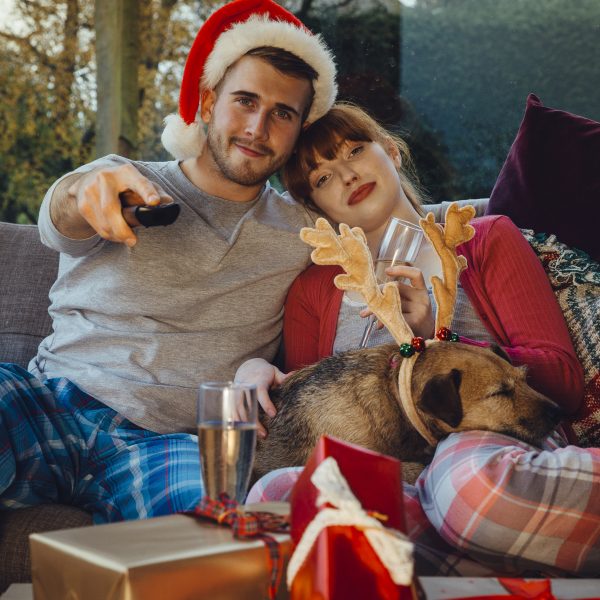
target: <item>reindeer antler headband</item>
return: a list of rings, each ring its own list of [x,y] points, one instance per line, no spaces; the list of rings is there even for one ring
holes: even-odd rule
[[[300,233],[301,239],[315,248],[311,255],[313,262],[322,265],[340,265],[346,273],[335,276],[334,283],[340,290],[357,290],[364,298],[368,307],[388,329],[399,346],[404,357],[399,372],[399,395],[402,406],[412,424],[431,446],[437,443],[424,424],[416,409],[412,398],[411,387],[412,370],[421,350],[436,341],[449,339],[457,292],[458,276],[468,266],[465,257],[457,254],[456,247],[472,238],[476,230],[468,224],[475,214],[475,209],[470,205],[460,208],[455,202],[447,208],[445,224],[436,224],[432,212],[418,222],[441,260],[443,279],[433,275],[431,281],[437,306],[435,325],[436,337],[432,340],[417,339],[403,316],[399,292],[395,282],[388,282],[380,289],[376,279],[371,253],[367,245],[363,231],[359,227],[351,228],[345,224],[339,224],[339,236],[325,219],[318,218],[315,228],[303,228]]]

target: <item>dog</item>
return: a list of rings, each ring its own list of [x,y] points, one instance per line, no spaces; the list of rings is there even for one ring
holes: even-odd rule
[[[399,405],[398,374],[402,359],[397,344],[388,344],[373,348],[350,351],[326,358],[313,365],[298,370],[270,393],[277,412],[272,419],[262,412],[261,421],[268,431],[267,438],[258,440],[253,480],[277,468],[304,465],[320,436],[326,434],[405,461],[427,464],[432,458],[434,449],[415,429]],[[455,431],[486,430],[505,434],[536,446],[561,420],[562,412],[555,403],[529,386],[526,381],[526,367],[514,367],[505,352],[497,346],[486,348],[448,341],[431,344],[415,362],[411,387],[416,409],[428,431],[437,441]]]

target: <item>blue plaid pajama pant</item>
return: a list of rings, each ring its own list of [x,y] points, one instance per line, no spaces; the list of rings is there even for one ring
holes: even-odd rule
[[[152,517],[193,509],[203,493],[201,481],[197,438],[190,434],[158,434],[138,427],[114,411],[83,392],[67,379],[59,378],[41,382],[25,370],[15,365],[0,363],[0,510],[28,507],[43,503],[60,503],[76,505],[92,513],[95,523]]]

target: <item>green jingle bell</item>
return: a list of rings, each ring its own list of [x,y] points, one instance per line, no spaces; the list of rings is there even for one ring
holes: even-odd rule
[[[400,345],[399,351],[401,355],[405,358],[409,358],[415,354],[415,350],[413,346],[412,345],[407,343],[404,343]]]

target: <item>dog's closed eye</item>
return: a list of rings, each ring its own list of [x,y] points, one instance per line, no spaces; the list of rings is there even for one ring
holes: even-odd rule
[[[514,397],[515,391],[514,385],[507,384],[503,384],[491,392],[485,397],[489,398],[499,396],[507,397],[511,398]]]

